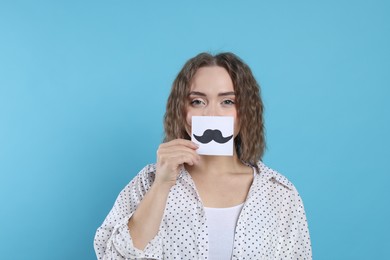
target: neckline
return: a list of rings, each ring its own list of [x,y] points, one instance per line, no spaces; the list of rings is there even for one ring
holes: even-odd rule
[[[213,207],[204,207],[205,210],[231,210],[242,207],[244,204],[244,202],[242,203],[234,206],[228,207],[217,208]]]

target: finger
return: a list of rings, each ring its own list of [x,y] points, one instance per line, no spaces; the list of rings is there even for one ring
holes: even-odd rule
[[[175,153],[190,153],[194,155],[197,159],[201,159],[200,158],[198,154],[194,149],[183,146],[172,146],[168,147],[160,147],[157,151],[157,159],[162,158],[167,155],[171,155]]]
[[[177,158],[181,156],[182,155],[184,155],[191,158],[193,162],[197,162],[200,161],[200,156],[194,150],[190,149],[186,148],[188,149],[178,149],[172,150],[174,149],[168,149],[160,151],[157,156],[157,160],[161,162],[166,162],[171,160],[171,158]]]
[[[158,154],[162,154],[168,152],[168,153],[177,151],[178,152],[191,152],[196,153],[196,150],[185,146],[179,145],[174,145],[176,146],[171,146],[167,147],[163,146],[159,147],[159,149],[157,151]]]
[[[200,147],[195,143],[189,140],[183,139],[177,139],[164,143],[159,146],[164,147],[180,146],[185,146],[192,149],[196,149]]]
[[[173,162],[175,166],[178,166],[185,163],[191,165],[191,166],[197,163],[198,163],[197,159],[193,156],[189,154],[178,154],[180,155],[176,155],[172,157],[171,156],[172,164]]]

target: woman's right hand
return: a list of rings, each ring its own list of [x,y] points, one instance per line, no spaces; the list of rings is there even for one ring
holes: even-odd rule
[[[160,185],[171,187],[175,185],[178,174],[179,174],[180,166],[185,163],[192,166],[200,161],[200,157],[197,153],[198,146],[190,140],[180,139],[176,139],[166,143],[162,143],[159,147],[157,151],[157,156],[156,175],[154,183]]]

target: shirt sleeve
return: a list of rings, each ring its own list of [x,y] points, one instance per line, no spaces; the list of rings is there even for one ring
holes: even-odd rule
[[[153,165],[148,165],[141,170],[138,174],[120,193],[117,198],[113,207],[101,226],[97,230],[95,235],[94,244],[95,251],[98,259],[162,259],[162,242],[161,238],[158,234],[147,245],[144,250],[140,250],[134,247],[128,228],[128,221],[134,212],[153,182],[155,169]]]
[[[290,203],[285,206],[281,215],[281,219],[279,221],[279,241],[277,251],[277,255],[282,259],[303,259],[312,260],[312,254],[310,236],[308,228],[307,220],[302,200],[298,192],[295,187],[293,187],[289,196]]]

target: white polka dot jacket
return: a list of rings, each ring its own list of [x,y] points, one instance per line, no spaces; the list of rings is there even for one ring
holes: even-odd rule
[[[97,230],[94,242],[95,251],[98,259],[208,259],[208,238],[205,211],[194,183],[188,172],[183,168],[179,175],[176,185],[171,188],[158,234],[150,241],[143,251],[134,247],[128,229],[127,223],[140,202],[153,183],[155,172],[155,165],[151,164],[143,168],[138,174],[120,193],[112,209],[102,224]],[[259,162],[259,169],[256,173],[245,202],[238,219],[235,231],[233,247],[232,259],[312,259],[311,245],[307,222],[302,200],[293,184],[280,174]]]

